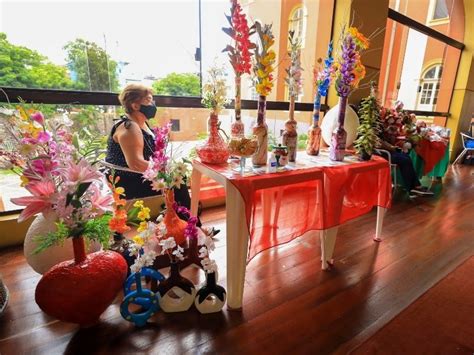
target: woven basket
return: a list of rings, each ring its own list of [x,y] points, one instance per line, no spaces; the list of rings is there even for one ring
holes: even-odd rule
[[[7,288],[3,283],[1,279],[0,280],[0,316],[2,315],[8,303],[9,297],[9,293]]]

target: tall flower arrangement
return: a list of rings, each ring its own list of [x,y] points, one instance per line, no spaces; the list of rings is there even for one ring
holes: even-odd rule
[[[217,67],[211,67],[208,72],[208,79],[203,88],[203,97],[202,101],[203,105],[211,110],[210,117],[208,121],[209,136],[204,144],[196,148],[198,156],[204,163],[217,164],[221,164],[226,163],[229,156],[228,150],[224,140],[220,137],[219,132],[220,123],[218,119],[218,114],[225,106],[229,101],[227,98],[227,89],[224,77],[224,69]]]
[[[233,45],[227,45],[223,51],[228,53],[229,59],[235,74],[235,117],[236,121],[231,125],[231,136],[240,138],[244,136],[244,126],[241,120],[241,77],[245,74],[250,74],[251,66],[251,54],[250,50],[255,48],[255,44],[250,41],[250,37],[254,32],[254,27],[249,27],[246,16],[243,12],[238,0],[231,0],[231,15],[226,17],[230,26],[222,30],[231,37],[233,41]]]
[[[362,160],[369,160],[373,152],[379,141],[378,135],[379,133],[380,111],[380,105],[376,96],[376,92],[375,83],[371,82],[371,88],[370,95],[362,100],[359,111],[359,115],[361,123],[357,130],[358,137],[354,145],[358,154]]]
[[[318,155],[320,146],[321,134],[321,129],[319,126],[320,111],[321,103],[321,98],[327,96],[329,86],[330,86],[333,77],[334,69],[333,64],[334,60],[332,56],[333,46],[332,41],[328,44],[327,56],[321,66],[322,59],[319,60],[319,70],[316,70],[315,75],[316,91],[314,103],[313,117],[312,124],[309,129],[308,134],[308,140],[306,149],[307,155]]]
[[[365,75],[365,68],[361,61],[361,52],[369,47],[369,40],[354,27],[350,27],[343,32],[341,47],[336,62],[335,85],[337,94],[340,98],[339,103],[338,126],[331,139],[330,150],[330,159],[338,161],[343,160],[346,144],[347,133],[344,129],[344,121],[348,98],[352,90],[358,87],[360,81]]]
[[[296,158],[297,144],[297,128],[296,130],[297,123],[294,118],[295,102],[301,92],[302,86],[302,73],[303,69],[301,65],[301,40],[295,36],[295,31],[289,31],[288,39],[290,47],[289,55],[290,59],[290,66],[286,69],[287,77],[285,80],[289,89],[289,98],[290,102],[289,107],[289,118],[285,123],[285,130],[283,134],[282,141],[283,145],[288,147],[288,160],[291,162],[295,162]]]
[[[256,91],[259,95],[258,106],[258,115],[256,124],[253,128],[253,134],[257,137],[259,147],[257,152],[253,155],[252,160],[253,164],[257,166],[266,165],[267,159],[268,133],[268,128],[265,121],[266,105],[266,98],[270,93],[273,87],[273,77],[274,65],[276,58],[275,52],[270,48],[274,43],[274,36],[272,32],[272,25],[267,24],[263,25],[258,20],[255,24],[256,32],[259,39],[259,44],[255,50],[253,70],[254,74],[254,82]]]

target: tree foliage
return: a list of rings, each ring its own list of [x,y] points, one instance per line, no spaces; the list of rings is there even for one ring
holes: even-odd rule
[[[173,73],[175,72],[169,74],[165,77],[153,83],[153,88],[156,94],[160,95],[181,96],[200,96],[200,81],[198,76],[192,73]]]
[[[119,88],[119,84],[117,72],[117,62],[111,59],[104,49],[99,46],[95,43],[81,39],[77,39],[67,43],[64,47],[67,53],[68,67],[75,78],[75,88],[80,90],[95,91],[117,92]]]
[[[0,32],[0,85],[5,86],[9,86],[21,88],[25,87],[32,88],[41,88],[70,89],[73,85],[66,67],[56,65],[50,62],[48,58],[35,51],[25,47],[12,44],[7,40],[6,34]]]

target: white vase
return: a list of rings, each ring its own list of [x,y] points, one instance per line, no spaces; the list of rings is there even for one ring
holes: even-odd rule
[[[33,254],[34,250],[39,246],[35,239],[39,236],[43,236],[49,232],[53,232],[56,227],[57,217],[53,214],[49,215],[45,218],[41,213],[35,219],[30,226],[25,237],[24,244],[24,255],[29,265],[39,274],[43,274],[53,266],[63,261],[74,259],[73,247],[71,238],[67,238],[62,245],[58,245],[52,246],[36,254]],[[86,252],[90,253],[98,251],[102,248],[99,242],[93,242],[86,246]]]
[[[330,109],[325,115],[321,125],[322,137],[324,141],[328,146],[331,144],[331,140],[332,134],[338,125],[339,104]],[[352,145],[357,136],[357,129],[359,125],[359,118],[356,112],[347,104],[344,124],[344,128],[347,133],[346,146],[348,148]]]

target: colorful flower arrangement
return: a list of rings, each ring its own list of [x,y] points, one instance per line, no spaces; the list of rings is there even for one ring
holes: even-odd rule
[[[391,108],[386,108],[382,107],[380,110],[380,118],[384,139],[390,143],[395,144],[400,136],[404,136],[408,139],[413,137],[414,142],[418,140],[417,136],[415,121],[416,123],[416,117],[414,114],[410,114],[403,109],[403,103],[397,100]]]
[[[270,48],[274,43],[274,36],[272,32],[272,25],[266,24],[262,26],[258,21],[255,24],[256,31],[261,45],[255,48],[255,55],[253,68],[254,76],[254,81],[257,93],[261,96],[268,96],[273,87],[273,77],[272,73],[274,70],[274,65],[276,58],[275,52]]]
[[[224,79],[225,71],[223,67],[212,66],[208,71],[208,78],[206,82],[203,87],[203,94],[202,103],[205,107],[210,109],[213,113],[217,114],[230,102],[227,97],[227,88],[225,78]]]
[[[237,0],[231,0],[231,15],[226,17],[230,25],[230,28],[223,28],[223,31],[231,37],[234,41],[234,46],[228,44],[223,51],[228,53],[228,55],[236,76],[240,76],[246,73],[250,75],[251,65],[251,55],[250,50],[255,48],[255,44],[250,41],[250,37],[254,32],[254,28],[249,26],[245,15],[242,11],[242,7]]]
[[[333,67],[334,59],[332,56],[333,47],[332,40],[328,45],[327,55],[326,59],[322,60],[322,58],[318,59],[319,68],[315,69],[315,80],[317,92],[321,98],[327,96],[328,90],[334,75],[334,65]]]
[[[103,176],[88,160],[97,161],[97,156],[83,153],[90,151],[84,146],[88,143],[81,142],[77,135],[73,135],[63,123],[53,120],[47,120],[41,112],[33,109],[26,109],[22,103],[11,114],[6,117],[6,130],[16,145],[9,150],[2,148],[0,152],[0,158],[4,166],[10,167],[14,172],[20,176],[21,184],[32,195],[11,199],[14,204],[25,206],[18,219],[19,223],[39,213],[46,215],[55,214],[58,220],[57,224],[57,230],[41,238],[37,252],[68,237],[85,237],[91,239],[97,239],[105,244],[109,238],[108,221],[110,216],[107,212],[111,211],[112,197],[108,192],[101,189]],[[4,110],[1,115],[6,115]]]
[[[353,27],[350,27],[343,33],[341,46],[339,54],[334,64],[335,68],[335,85],[338,96],[343,97],[348,97],[350,93],[353,89],[358,87],[360,80],[364,78],[366,73],[365,68],[361,61],[361,52],[369,47],[369,39],[359,32],[357,28]]]
[[[149,162],[148,168],[143,174],[144,179],[151,182],[153,190],[164,194],[166,191],[175,187],[180,188],[186,181],[189,171],[189,162],[184,159],[177,161],[173,159],[173,154],[171,150],[168,146],[169,141],[170,125],[166,125],[162,127],[157,127],[154,129],[155,139],[155,150],[153,155]]]
[[[290,47],[289,53],[290,59],[290,66],[286,69],[287,77],[284,81],[288,84],[290,98],[296,99],[301,92],[302,86],[302,73],[303,69],[301,65],[301,39],[294,36],[295,32],[290,30],[288,38]]]

